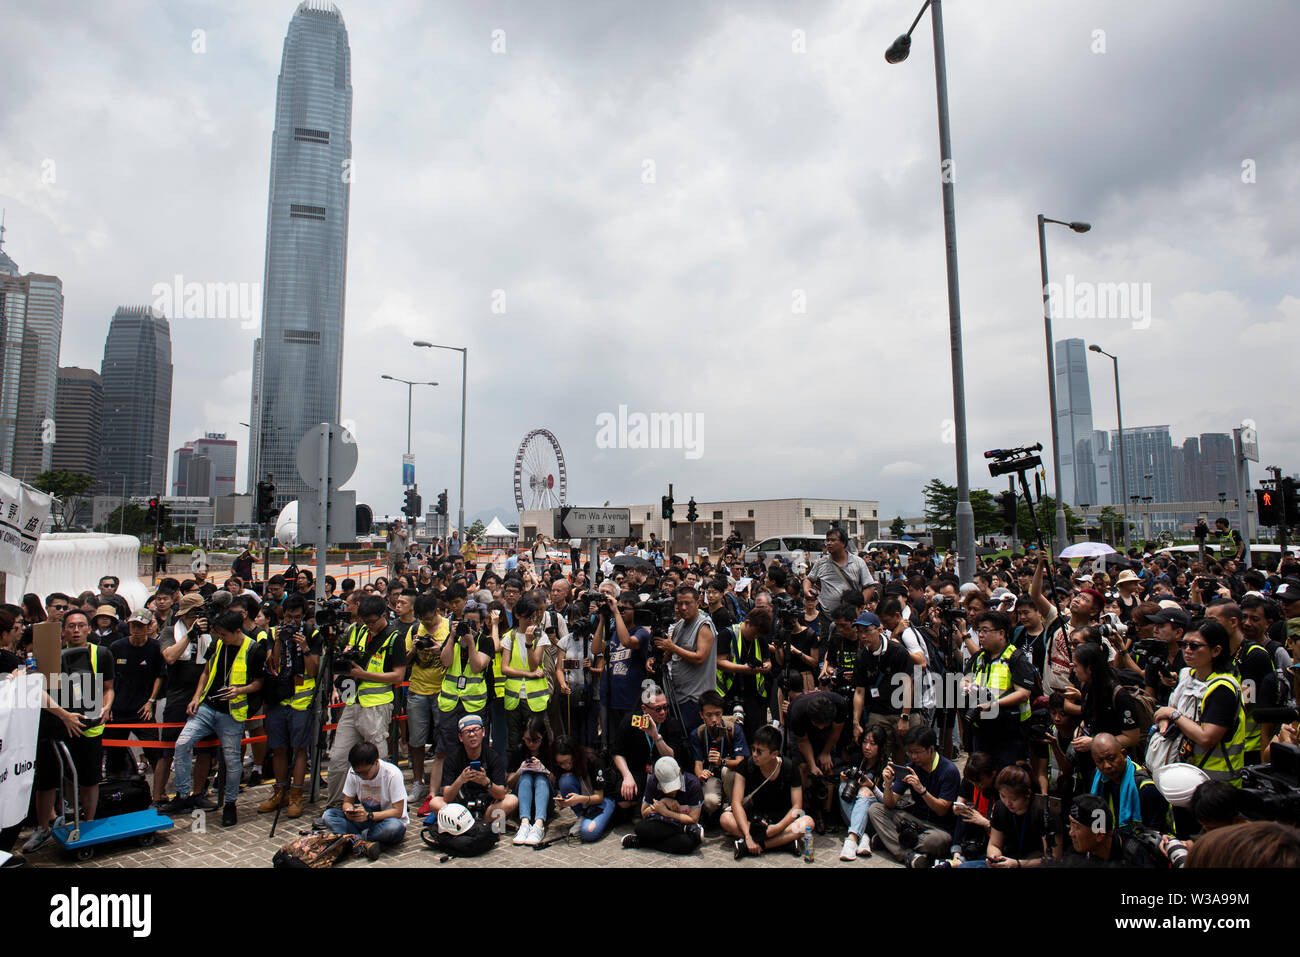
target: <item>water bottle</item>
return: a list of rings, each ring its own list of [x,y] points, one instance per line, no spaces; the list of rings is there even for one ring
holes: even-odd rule
[[[27,674],[31,674],[37,672],[37,663],[34,654],[30,651],[28,651],[25,664]]]
[[[813,843],[813,829],[811,825],[807,825],[805,829],[803,851],[803,859],[805,863],[813,863],[815,859],[815,853]]]

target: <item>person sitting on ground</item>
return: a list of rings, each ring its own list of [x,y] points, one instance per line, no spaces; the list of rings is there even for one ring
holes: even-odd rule
[[[430,812],[434,815],[449,803],[461,803],[481,822],[490,824],[498,834],[503,833],[506,818],[518,808],[518,798],[506,788],[507,773],[504,759],[493,749],[484,748],[485,724],[479,714],[467,714],[458,721],[459,747],[444,761],[441,792],[430,799]]]
[[[405,835],[407,822],[406,791],[402,773],[396,765],[380,759],[377,747],[368,740],[352,745],[348,755],[350,769],[345,783],[342,808],[328,808],[324,815],[328,831],[337,834],[358,834],[365,840],[384,845],[400,844]]]
[[[579,836],[585,844],[598,840],[607,830],[613,817],[616,805],[613,795],[619,779],[617,773],[603,762],[588,763],[584,749],[577,747],[570,736],[562,735],[555,740],[554,750],[556,770],[560,773],[557,789],[557,805],[572,808],[579,818],[570,831],[570,836]]]
[[[695,775],[701,781],[705,795],[702,819],[708,822],[720,812],[725,796],[730,794],[731,779],[750,754],[742,722],[728,723],[723,718],[723,698],[715,691],[709,691],[700,696],[701,726],[690,735],[694,756]]]
[[[867,727],[861,737],[861,761],[852,772],[846,771],[841,773],[840,806],[849,829],[839,860],[850,860],[871,855],[868,837],[870,833],[869,810],[874,803],[883,799],[882,781],[883,773],[893,749],[892,732],[886,724],[874,724]],[[853,800],[847,796],[850,777],[853,782]]]
[[[702,841],[702,829],[698,823],[703,803],[703,790],[694,775],[682,772],[676,759],[666,755],[655,762],[652,775],[647,781],[641,808],[641,819],[636,823],[634,833],[625,835],[621,843],[624,848],[654,849],[677,855],[690,854]]]
[[[756,731],[751,755],[733,777],[730,808],[722,814],[720,823],[724,831],[735,840],[735,857],[758,856],[771,849],[794,844],[795,853],[803,851],[798,842],[813,825],[812,818],[803,814],[802,789],[798,772],[781,753],[782,740],[780,731],[769,725]]]
[[[883,773],[884,796],[882,801],[872,806],[868,814],[880,844],[891,856],[914,868],[928,868],[933,860],[948,851],[956,821],[952,806],[959,792],[961,775],[954,763],[936,752],[937,738],[933,729],[923,726],[910,729],[904,739],[904,747],[910,761],[904,766],[891,763]],[[910,812],[899,809],[899,795],[912,791],[913,802]],[[907,848],[900,838],[904,830],[908,830]]]
[[[992,810],[987,853],[985,860],[969,861],[962,866],[969,867],[1018,868],[1040,866],[1049,855],[1059,860],[1063,852],[1063,839],[1058,833],[1049,845],[1044,825],[1044,814],[1033,810],[1034,796],[1030,774],[1020,765],[1010,765],[999,770],[996,780],[998,799]]]
[[[507,776],[506,786],[519,796],[520,826],[513,842],[518,845],[537,845],[543,840],[552,797],[555,791],[554,759],[551,754],[550,736],[545,717],[535,714],[528,719],[522,734],[521,762],[517,769]]]
[[[1149,772],[1135,761],[1129,758],[1118,740],[1112,734],[1102,733],[1092,737],[1090,749],[1096,771],[1090,783],[1090,792],[1103,798],[1116,821],[1116,826],[1122,828],[1137,824],[1156,830],[1171,830],[1170,806],[1157,787]]]

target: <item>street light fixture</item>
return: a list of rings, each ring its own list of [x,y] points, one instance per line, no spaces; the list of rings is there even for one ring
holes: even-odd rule
[[[1048,218],[1039,213],[1037,219],[1040,253],[1040,261],[1049,394],[1056,506],[1055,525],[1059,548],[1066,546],[1067,534],[1061,476],[1061,459],[1059,447],[1059,436],[1053,336],[1051,320],[1048,272],[1045,244],[1045,223],[1060,224],[1078,233],[1088,232],[1091,228],[1090,224],[1083,222],[1068,222]]]
[[[439,383],[431,381],[413,381],[385,374],[381,374],[381,379],[403,383],[408,385],[408,420],[407,455],[411,455],[411,432],[412,410],[412,395],[414,385],[420,385],[437,386]]]
[[[912,33],[927,8],[931,9],[934,50],[937,104],[941,161],[941,183],[945,231],[946,265],[950,336],[951,370],[953,394],[957,490],[956,523],[959,579],[963,584],[972,580],[975,566],[975,540],[973,514],[970,499],[964,379],[955,220],[955,209],[946,71],[946,63],[940,0],[925,0],[907,32],[896,39],[885,53],[885,60],[892,65],[904,61],[910,53]]]
[[[462,407],[460,465],[458,504],[458,532],[462,549],[465,543],[464,510],[466,421],[467,375],[467,347],[455,347],[437,344],[422,340],[415,340],[412,345],[416,347],[441,349],[460,352],[462,356]]]
[[[1121,476],[1121,502],[1124,520],[1123,526],[1124,536],[1124,545],[1126,552],[1130,546],[1127,480],[1124,459],[1124,443],[1117,357],[1092,344],[1088,347],[1090,351],[1111,358],[1113,363],[1117,413],[1119,464]]]

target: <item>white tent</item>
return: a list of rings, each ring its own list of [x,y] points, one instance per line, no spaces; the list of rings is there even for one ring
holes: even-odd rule
[[[500,521],[499,517],[494,516],[491,522],[484,531],[483,535],[486,544],[490,547],[494,545],[512,545],[514,540],[518,537],[516,533],[512,532]]]

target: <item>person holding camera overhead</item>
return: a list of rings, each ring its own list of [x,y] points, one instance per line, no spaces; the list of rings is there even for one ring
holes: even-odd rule
[[[267,684],[281,696],[266,700],[265,727],[276,777],[272,793],[257,809],[259,813],[271,813],[282,803],[287,803],[287,817],[296,818],[302,815],[304,782],[310,745],[311,709],[323,646],[319,632],[305,620],[306,602],[299,594],[285,598],[280,625],[270,630],[271,643],[266,667],[271,679]],[[290,782],[289,757],[291,750],[293,755],[292,782]]]
[[[329,753],[327,808],[340,808],[349,765],[347,756],[354,745],[363,740],[374,744],[381,754],[385,751],[394,702],[393,686],[405,680],[406,653],[399,623],[388,623],[386,600],[378,595],[368,595],[361,599],[357,610],[360,620],[348,629],[344,652],[334,663],[335,678],[345,699],[345,705],[338,718],[338,727]],[[324,817],[316,819],[324,826]]]

